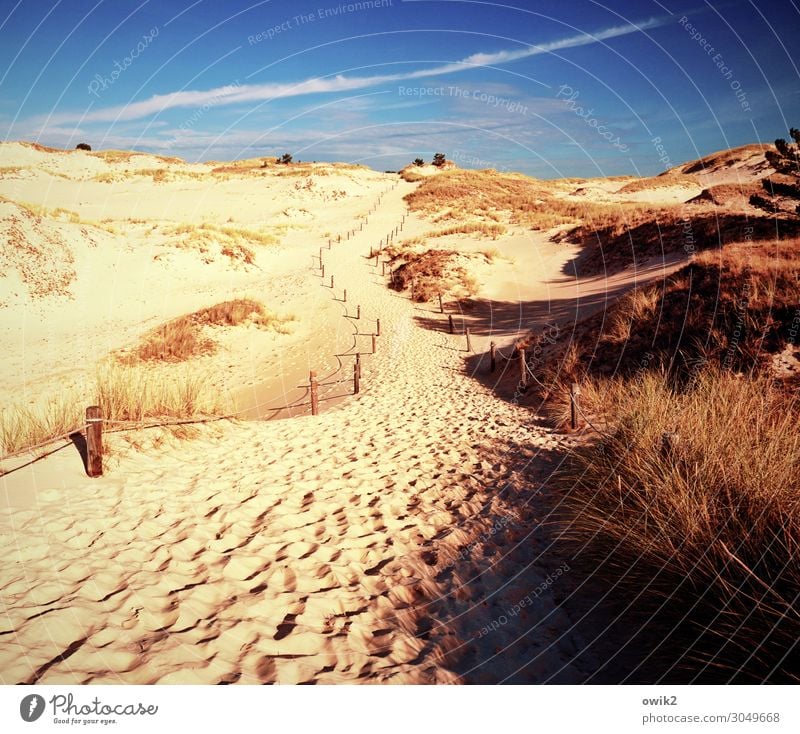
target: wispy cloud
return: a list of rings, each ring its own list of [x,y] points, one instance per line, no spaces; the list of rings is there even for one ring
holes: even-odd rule
[[[57,125],[79,121],[83,123],[114,122],[141,119],[175,108],[194,108],[209,104],[216,106],[241,103],[258,102],[313,94],[347,92],[391,83],[411,81],[460,72],[479,67],[496,66],[540,55],[605,41],[667,24],[673,20],[672,15],[647,19],[642,22],[615,26],[593,33],[581,33],[542,44],[533,44],[524,48],[487,53],[476,53],[454,62],[405,73],[350,77],[342,75],[317,77],[298,82],[239,85],[235,84],[204,90],[187,90],[152,96],[148,99],[123,105],[91,109],[81,112],[63,112],[36,118],[30,122]]]

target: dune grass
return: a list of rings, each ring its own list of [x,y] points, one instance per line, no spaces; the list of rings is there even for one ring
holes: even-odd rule
[[[287,333],[288,323],[293,320],[292,316],[280,317],[270,311],[260,302],[250,299],[236,299],[217,304],[166,322],[147,333],[133,353],[125,357],[123,361],[156,361],[177,362],[212,353],[216,350],[215,342],[203,334],[202,327],[207,326],[233,327],[248,323],[280,333]]]
[[[631,290],[602,313],[587,320],[573,331],[565,330],[563,338],[569,341],[556,344],[540,377],[551,390],[550,412],[560,425],[564,415],[567,386],[576,381],[586,384],[584,401],[595,414],[602,411],[602,399],[594,406],[591,394],[591,378],[614,375],[628,377],[644,370],[662,369],[681,380],[688,380],[702,365],[709,364],[745,373],[767,366],[773,356],[791,342],[797,346],[800,311],[800,239],[770,243],[741,243],[698,254],[693,262],[662,281]],[[537,335],[530,335],[528,347],[536,341]]]
[[[602,397],[605,411],[615,416],[613,431],[575,452],[554,478],[561,493],[564,539],[578,550],[581,562],[604,576],[620,598],[640,601],[644,615],[659,613],[647,634],[657,642],[654,661],[663,656],[676,664],[675,675],[707,682],[798,682],[800,678],[800,628],[798,544],[800,540],[800,500],[797,493],[800,470],[800,402],[765,373],[749,379],[711,367],[700,372],[690,385],[679,386],[664,373],[643,372],[631,379],[600,380],[593,391]],[[673,434],[672,443],[665,446],[662,434]]]
[[[478,284],[474,277],[469,273],[464,265],[469,259],[482,258],[489,262],[489,255],[482,253],[467,253],[446,249],[415,249],[425,242],[418,237],[395,245],[389,245],[381,251],[390,257],[390,265],[393,275],[389,285],[395,290],[400,291],[411,289],[413,301],[421,303],[430,301],[438,296],[449,294],[458,298],[470,298],[478,293]]]
[[[798,353],[800,317],[800,240],[769,243],[746,242],[704,252],[670,278],[632,290],[603,312],[563,332],[563,340],[550,347],[537,374],[544,384],[545,411],[559,428],[569,424],[568,384],[580,383],[581,422],[586,426],[586,439],[555,474],[554,487],[561,493],[560,514],[564,538],[588,570],[628,605],[626,625],[642,624],[637,644],[648,650],[650,664],[673,680],[713,682],[800,682],[800,651],[794,649],[800,636],[800,494],[800,396],[795,379],[773,370],[773,356],[792,343]]]
[[[13,405],[0,408],[0,452],[7,455],[72,430],[83,423],[86,405],[99,404],[105,417],[111,420],[136,421],[167,418],[182,419],[224,414],[229,407],[217,392],[208,388],[208,378],[187,367],[172,366],[167,370],[156,370],[157,363],[185,361],[195,356],[212,353],[215,343],[203,335],[202,327],[230,327],[247,323],[284,333],[292,316],[277,317],[256,300],[236,299],[209,307],[171,321],[151,331],[131,354],[102,363],[88,387],[54,395],[33,405]]]
[[[594,228],[616,226],[620,223],[652,216],[652,212],[671,207],[657,207],[636,203],[605,204],[563,196],[563,182],[554,182],[535,179],[519,174],[510,174],[487,171],[451,170],[425,179],[416,190],[405,197],[411,209],[432,215],[446,212],[447,218],[468,223],[478,217],[496,222],[501,217],[511,223],[543,230],[566,224],[576,225],[582,222],[590,222]]]
[[[0,454],[5,455],[40,443],[54,436],[62,435],[80,425],[83,421],[85,409],[73,395],[54,395],[45,402],[37,406],[21,405],[8,405],[0,408]]]
[[[198,225],[190,224],[174,225],[165,228],[165,233],[169,235],[180,236],[184,244],[188,246],[208,243],[213,241],[217,241],[224,245],[238,244],[245,243],[263,245],[272,245],[278,242],[277,238],[271,234],[248,229],[229,226],[221,226],[209,223],[205,223]]]
[[[700,182],[696,177],[671,171],[664,174],[652,177],[648,177],[637,179],[626,184],[616,193],[635,193],[643,191],[650,191],[662,188],[671,187],[694,188],[703,188]]]
[[[506,229],[504,225],[493,222],[466,222],[461,224],[457,224],[443,229],[430,231],[424,236],[430,238],[434,238],[447,236],[455,234],[479,234],[485,236],[490,236],[494,239],[505,233]]]
[[[121,365],[117,363],[109,363],[98,370],[95,382],[95,398],[105,417],[116,420],[140,421],[152,418],[187,418],[223,414],[229,407],[218,393],[207,388],[207,379],[198,373],[187,370],[158,374],[141,366]]]
[[[182,165],[186,165],[185,161],[179,158],[170,156],[164,156],[152,153],[146,153],[135,151],[126,151],[122,150],[108,149],[109,150],[92,151],[91,155],[101,159],[110,164],[129,163],[136,157],[148,157],[157,159],[167,164]]]
[[[156,372],[143,365],[123,364],[111,361],[101,364],[88,387],[53,395],[37,404],[4,406],[0,411],[0,454],[5,455],[19,451],[70,431],[84,423],[86,406],[92,404],[100,405],[104,417],[110,420],[133,421],[175,419],[187,419],[224,414],[230,408],[217,392],[209,389],[207,378],[188,370]]]
[[[91,227],[103,230],[111,234],[118,234],[117,228],[112,224],[112,220],[108,219],[101,221],[85,219],[81,217],[79,213],[62,207],[50,208],[28,202],[10,202],[25,210],[31,215],[35,217],[64,221],[74,224]]]

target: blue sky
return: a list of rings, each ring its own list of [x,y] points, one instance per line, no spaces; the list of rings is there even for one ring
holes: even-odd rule
[[[542,177],[660,173],[666,167],[727,147],[787,136],[788,126],[800,126],[799,13],[793,0],[708,2],[697,0],[594,2],[579,0],[507,0],[501,3],[457,0],[275,0],[219,2],[215,0],[0,0],[0,136],[7,140],[25,139],[61,148],[88,141],[94,149],[117,148],[151,151],[192,160],[229,159],[293,153],[296,159],[360,162],[381,170],[399,168],[417,156],[429,159],[439,150],[464,167],[514,170]]]

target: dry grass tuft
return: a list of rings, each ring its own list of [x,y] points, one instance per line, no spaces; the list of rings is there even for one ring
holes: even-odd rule
[[[0,410],[0,450],[4,454],[12,453],[72,430],[82,423],[85,408],[70,396],[56,395],[39,405],[34,406],[24,405],[3,406]]]
[[[94,151],[90,154],[101,159],[110,164],[123,163],[130,163],[136,157],[140,157],[147,156],[151,158],[155,158],[166,164],[185,165],[185,161],[176,157],[158,155],[150,153],[144,153],[133,151],[126,151],[110,149],[108,150]]]
[[[438,217],[437,222],[447,219],[467,223],[478,217],[495,223],[502,219],[510,223],[543,230],[566,224],[577,225],[582,222],[590,222],[596,228],[614,225],[634,219],[652,215],[653,207],[636,203],[601,204],[581,199],[570,199],[562,195],[563,182],[542,181],[519,174],[507,174],[489,170],[485,171],[452,170],[426,178],[416,190],[405,197],[411,209]]]
[[[158,420],[167,418],[186,419],[225,414],[229,407],[216,391],[208,389],[208,381],[204,376],[187,371],[159,373],[145,366],[112,362],[102,365],[97,371],[93,383],[85,389],[56,395],[36,405],[7,406],[0,409],[0,451],[4,454],[13,453],[73,430],[83,424],[86,405],[99,404],[106,419],[124,421]]]
[[[412,297],[415,302],[427,302],[441,295],[449,294],[457,298],[469,298],[477,294],[478,290],[477,280],[467,271],[465,265],[470,259],[485,256],[479,253],[464,253],[453,250],[433,249],[414,250],[417,238],[402,244],[388,247],[381,251],[390,257],[393,276],[389,286],[398,291],[412,289]]]
[[[455,234],[480,234],[486,236],[490,236],[494,239],[505,233],[506,229],[504,225],[491,222],[466,222],[468,223],[458,224],[447,228],[426,233],[425,237],[430,238],[434,238],[447,236]]]
[[[215,343],[210,339],[203,337],[196,321],[190,316],[183,316],[161,325],[150,331],[143,339],[133,356],[135,360],[146,361],[164,361],[171,362],[184,361],[201,355],[214,353],[216,347]],[[125,361],[135,361],[129,358]]]
[[[203,327],[209,326],[232,327],[248,323],[280,333],[287,333],[287,323],[294,318],[289,316],[279,317],[266,309],[262,303],[249,299],[238,299],[218,304],[172,320],[154,329],[147,334],[132,355],[124,356],[122,361],[160,361],[173,362],[184,361],[195,357],[213,353],[216,348],[215,342],[203,334]]]
[[[182,246],[200,249],[214,242],[227,246],[242,244],[273,245],[279,241],[273,234],[229,226],[221,226],[208,223],[197,225],[188,224],[176,225],[165,228],[165,234],[169,235],[180,236]]]
[[[544,372],[544,382],[553,386],[554,396],[561,395],[571,381],[583,382],[593,376],[616,375],[627,377],[644,370],[663,369],[681,380],[689,380],[706,363],[746,373],[769,366],[772,356],[791,343],[800,344],[800,239],[776,243],[742,243],[699,254],[694,261],[663,281],[629,291],[604,312],[587,320],[573,332],[564,332],[570,343],[557,345]],[[562,417],[564,405],[554,407],[554,414]],[[572,358],[564,359],[564,349],[570,350]]]
[[[622,194],[656,190],[660,188],[676,187],[691,188],[703,188],[699,180],[693,176],[681,174],[672,171],[658,176],[638,179],[626,184],[616,192]]]
[[[650,624],[650,633],[679,668],[673,673],[706,682],[800,682],[800,653],[795,646],[800,635],[800,567],[797,563],[800,523],[797,478],[800,467],[800,402],[764,375],[748,379],[720,370],[703,370],[689,387],[678,389],[664,374],[643,373],[623,382],[619,377],[596,386],[603,395],[604,408],[615,415],[616,430],[593,444],[580,448],[555,477],[563,496],[564,539],[581,548],[580,560],[617,585],[617,594],[636,601],[643,593],[643,614],[660,613]],[[670,446],[662,442],[663,433],[677,434]]]
[[[207,380],[201,375],[188,371],[160,375],[141,366],[110,364],[98,370],[96,378],[96,401],[101,407],[104,417],[115,420],[127,420],[138,421],[155,418],[190,418],[199,416],[223,414],[228,408],[216,392],[207,388]]]
[[[113,221],[108,219],[101,221],[84,219],[77,212],[60,207],[53,209],[27,202],[15,202],[17,206],[25,210],[33,216],[45,219],[51,219],[61,221],[66,221],[71,223],[103,230],[111,234],[118,234],[118,230],[109,222]]]

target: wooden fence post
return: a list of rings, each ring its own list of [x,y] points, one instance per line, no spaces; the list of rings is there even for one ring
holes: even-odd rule
[[[372,334],[372,354],[376,354],[376,334]]]
[[[360,320],[361,316],[361,309],[360,305],[361,304],[357,305],[357,312],[356,319]]]
[[[357,353],[354,368],[354,394],[359,394],[360,390],[361,364],[360,359],[360,353]]]
[[[310,387],[311,409],[312,416],[317,416],[319,411],[318,402],[318,388],[317,375],[316,371],[310,371]]]
[[[344,289],[343,294],[343,302],[346,303],[347,301],[347,289]]]
[[[373,256],[374,258],[374,250],[372,246],[370,246],[369,257],[370,260]]]
[[[380,318],[376,318],[376,335],[379,336],[381,335],[381,327]]]
[[[490,344],[490,373],[494,372],[496,368],[496,346],[493,340]]]
[[[472,349],[470,335],[470,330],[468,326],[466,329],[465,327],[466,344],[466,348],[468,352],[472,352]]]
[[[382,276],[385,276],[385,269],[386,263],[384,260],[382,263]]]
[[[438,298],[440,313],[444,313],[443,306],[443,302],[441,292],[439,295],[438,293]]]
[[[379,262],[379,255],[377,252],[375,255],[375,267],[377,267]]]
[[[330,284],[331,289],[334,289],[334,275],[331,275],[331,286]]]
[[[580,387],[578,383],[572,383],[570,389],[570,421],[572,430],[576,430],[579,425],[579,405]]]
[[[87,474],[90,477],[97,477],[102,476],[103,472],[102,451],[102,433],[103,421],[101,407],[95,405],[87,407],[86,414]]]
[[[325,276],[325,268],[324,263],[321,263],[321,277],[324,278]]]
[[[454,334],[454,325],[452,313],[448,315],[449,325],[449,332],[450,334]]]
[[[528,382],[528,378],[525,351],[524,347],[518,345],[517,349],[518,355],[519,377],[520,386],[526,389]]]

